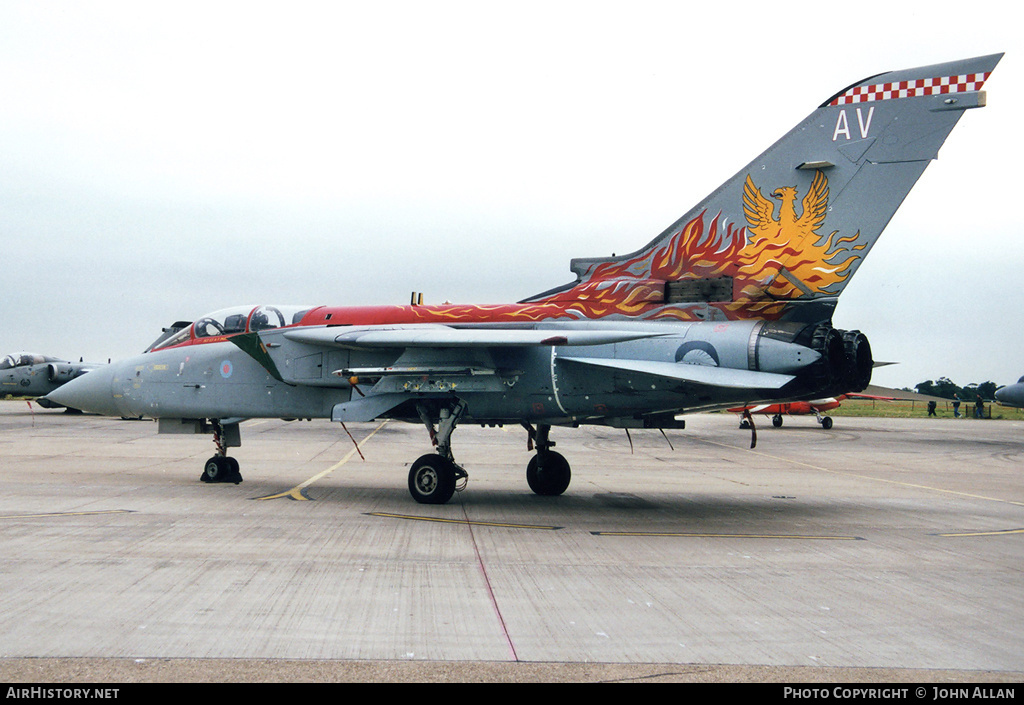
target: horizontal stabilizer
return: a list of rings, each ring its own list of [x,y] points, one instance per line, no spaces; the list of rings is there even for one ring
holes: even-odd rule
[[[698,384],[743,389],[778,389],[796,378],[791,375],[692,364],[636,360],[579,358],[569,357],[557,357],[558,361],[564,361],[630,372],[640,373],[670,379]]]
[[[407,327],[380,327],[342,328],[333,327],[289,330],[283,334],[286,338],[297,342],[355,348],[368,347],[396,348],[417,347],[490,347],[525,346],[602,345],[664,335],[660,332],[651,332],[604,330],[457,328],[447,326],[419,324]]]

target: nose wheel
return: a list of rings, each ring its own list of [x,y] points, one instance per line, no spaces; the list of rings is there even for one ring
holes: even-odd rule
[[[235,458],[222,455],[215,455],[208,460],[204,466],[203,472],[200,479],[204,482],[211,483],[231,483],[238,484],[242,482],[239,463]]]
[[[238,484],[242,482],[238,459],[227,456],[227,447],[240,445],[240,437],[238,431],[238,424],[222,425],[220,421],[212,420],[209,427],[213,434],[213,438],[216,448],[216,454],[206,461],[200,480],[207,483],[231,483]]]

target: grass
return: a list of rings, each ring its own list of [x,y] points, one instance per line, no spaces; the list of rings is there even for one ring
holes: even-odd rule
[[[922,401],[901,401],[861,400],[844,400],[839,408],[826,412],[830,416],[848,416],[906,418],[927,418],[927,403]],[[993,403],[985,402],[985,419],[1024,420],[1024,409],[1003,406]],[[936,417],[954,419],[953,409],[951,402],[937,402]],[[962,403],[960,407],[961,417],[974,420],[974,404]]]

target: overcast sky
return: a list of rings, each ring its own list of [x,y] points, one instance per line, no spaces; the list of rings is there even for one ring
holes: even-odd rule
[[[957,382],[1011,383],[1024,374],[1020,171],[1024,40],[1011,2],[900,3],[866,1],[801,5],[771,3],[595,2],[45,2],[0,1],[0,355],[20,349],[94,362],[141,353],[166,324],[237,304],[407,304],[411,291],[423,291],[427,302],[496,303],[513,301],[570,281],[569,258],[628,252],[642,246],[838,90],[875,73],[1006,51],[987,87],[989,106],[966,114],[842,295],[834,323],[867,333],[877,359],[900,363],[875,371],[875,383],[901,387],[947,375]]]

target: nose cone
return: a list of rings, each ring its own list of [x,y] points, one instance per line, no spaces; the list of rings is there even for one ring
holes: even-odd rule
[[[70,408],[104,415],[117,416],[121,415],[115,403],[112,391],[112,382],[114,375],[113,364],[86,373],[70,381],[46,395],[45,400]]]
[[[995,392],[995,399],[1003,405],[1020,407],[1024,406],[1024,384],[1018,383],[1001,388]]]

